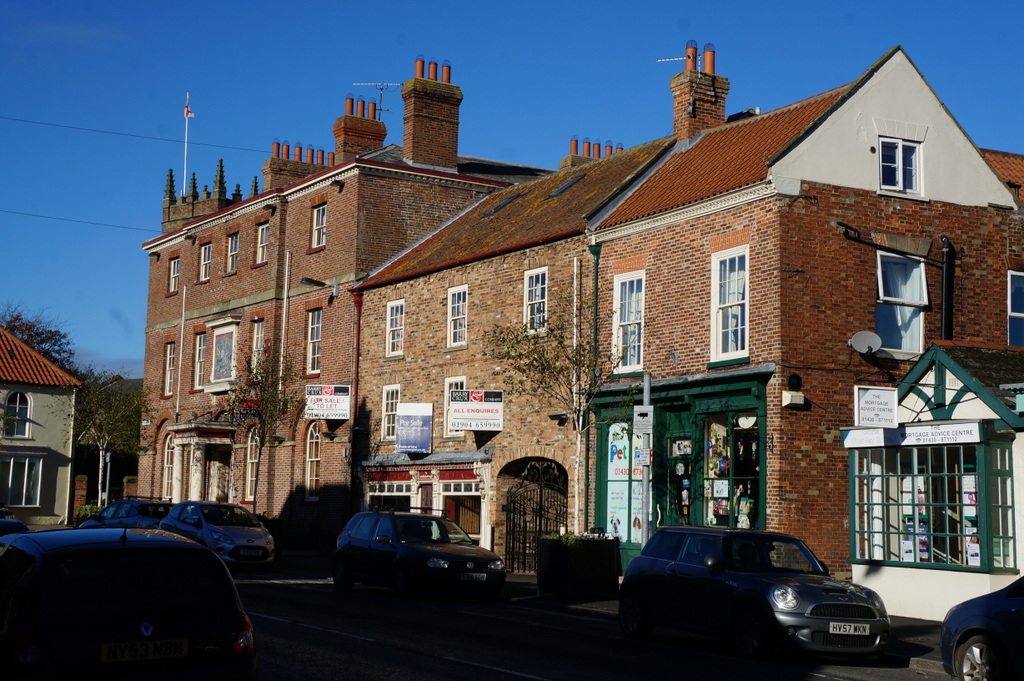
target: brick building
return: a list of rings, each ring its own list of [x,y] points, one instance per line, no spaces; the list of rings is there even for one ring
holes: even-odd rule
[[[228,197],[222,167],[218,167],[212,190],[198,191],[194,175],[184,196],[177,197],[173,174],[169,174],[163,208],[163,233],[143,245],[150,258],[145,384],[160,406],[143,435],[148,454],[139,461],[139,494],[173,499],[204,498],[244,502],[263,515],[282,517],[286,537],[294,543],[322,543],[334,537],[350,511],[351,419],[297,415],[261,441],[230,404],[231,389],[253,361],[287,356],[297,377],[286,389],[303,391],[306,386],[341,386],[354,406],[359,394],[354,372],[357,310],[347,289],[366,273],[438,227],[446,219],[499,188],[548,173],[544,170],[458,155],[458,127],[462,90],[450,82],[450,68],[419,62],[414,77],[404,84],[404,145],[383,145],[387,132],[372,103],[346,101],[346,111],[333,125],[335,151],[329,154],[276,143],[263,169],[262,191],[254,181],[252,195],[243,200],[239,187]]]

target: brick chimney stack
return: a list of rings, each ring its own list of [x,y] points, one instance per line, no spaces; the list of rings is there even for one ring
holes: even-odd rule
[[[376,120],[376,109],[375,102],[370,103],[370,116],[364,116],[364,102],[360,99],[358,112],[353,113],[354,103],[353,99],[350,95],[346,100],[346,106],[345,115],[337,119],[333,129],[336,147],[336,162],[346,161],[360,154],[380,149],[386,136],[386,126],[382,121]]]
[[[404,122],[404,157],[406,161],[420,165],[455,170],[457,166],[458,146],[459,109],[463,96],[460,88],[450,83],[450,66],[444,64],[441,70],[441,80],[437,80],[437,64],[432,62],[425,78],[423,58],[419,57],[416,62],[416,76],[404,84],[402,94],[405,103]]]
[[[704,48],[702,69],[697,71],[697,43],[692,40],[686,44],[685,70],[672,78],[670,86],[673,97],[674,132],[678,140],[686,140],[708,128],[723,124],[726,118],[725,111],[726,97],[730,88],[728,79],[714,74],[715,62],[714,44],[707,43]]]

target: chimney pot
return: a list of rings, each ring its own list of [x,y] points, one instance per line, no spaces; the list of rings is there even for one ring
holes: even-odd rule
[[[599,139],[594,141],[592,148],[592,156],[595,158],[601,158],[601,143]]]
[[[607,156],[611,156],[613,153],[613,147],[611,143],[610,142],[606,142],[604,149],[604,155]]]
[[[286,139],[281,146],[281,158],[287,159],[290,158],[290,145]]]
[[[689,40],[686,45],[684,61],[686,71],[692,71],[696,70],[697,54],[697,42],[694,40]]]
[[[302,146],[300,142],[296,142],[294,149],[294,161],[302,161]]]
[[[316,163],[319,165],[324,165],[324,151],[321,147],[317,150],[317,154]]]
[[[446,83],[450,83],[451,66],[449,61],[445,60],[442,65],[441,76],[442,82]]]
[[[587,157],[591,156],[591,143],[589,138],[584,138],[583,145],[583,156],[587,156]]]
[[[428,66],[428,76],[429,80],[436,81],[438,76],[438,71],[437,69],[438,65],[436,61],[431,61]]]
[[[356,107],[356,115],[359,117],[365,117],[365,100],[361,97],[357,100]]]
[[[306,148],[306,164],[313,164],[314,160],[314,148]]]
[[[577,137],[573,136],[570,141],[570,155],[579,155],[579,141]]]
[[[345,115],[352,115],[354,111],[354,98],[350,95],[346,97],[345,104]]]
[[[424,78],[424,67],[425,63],[423,55],[417,55],[415,63],[415,78]]]
[[[276,141],[272,144],[272,158],[280,158],[281,146],[280,142]]]
[[[704,45],[703,60],[703,72],[710,75],[715,75],[715,48],[714,44],[709,42]]]
[[[374,120],[378,117],[376,115],[377,107],[376,102],[370,101],[368,104],[368,112],[367,117]]]

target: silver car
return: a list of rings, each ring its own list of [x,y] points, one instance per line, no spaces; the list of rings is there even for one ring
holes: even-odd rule
[[[223,560],[233,563],[265,563],[275,560],[274,539],[258,518],[245,508],[236,504],[208,501],[183,501],[174,506],[160,523],[160,529],[187,537],[214,550]]]
[[[642,638],[657,624],[725,638],[742,657],[759,657],[787,648],[874,658],[885,651],[890,633],[890,622],[882,599],[870,589],[830,576],[826,567],[799,538],[779,533],[695,527],[661,527],[629,565],[620,590],[619,623],[624,635]]]

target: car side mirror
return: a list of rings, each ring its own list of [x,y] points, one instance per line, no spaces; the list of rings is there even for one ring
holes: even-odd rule
[[[711,576],[717,576],[724,573],[724,566],[714,555],[709,553],[704,557],[704,564]]]
[[[375,536],[374,541],[378,543],[387,544],[391,544],[391,538],[386,535],[383,534]]]

